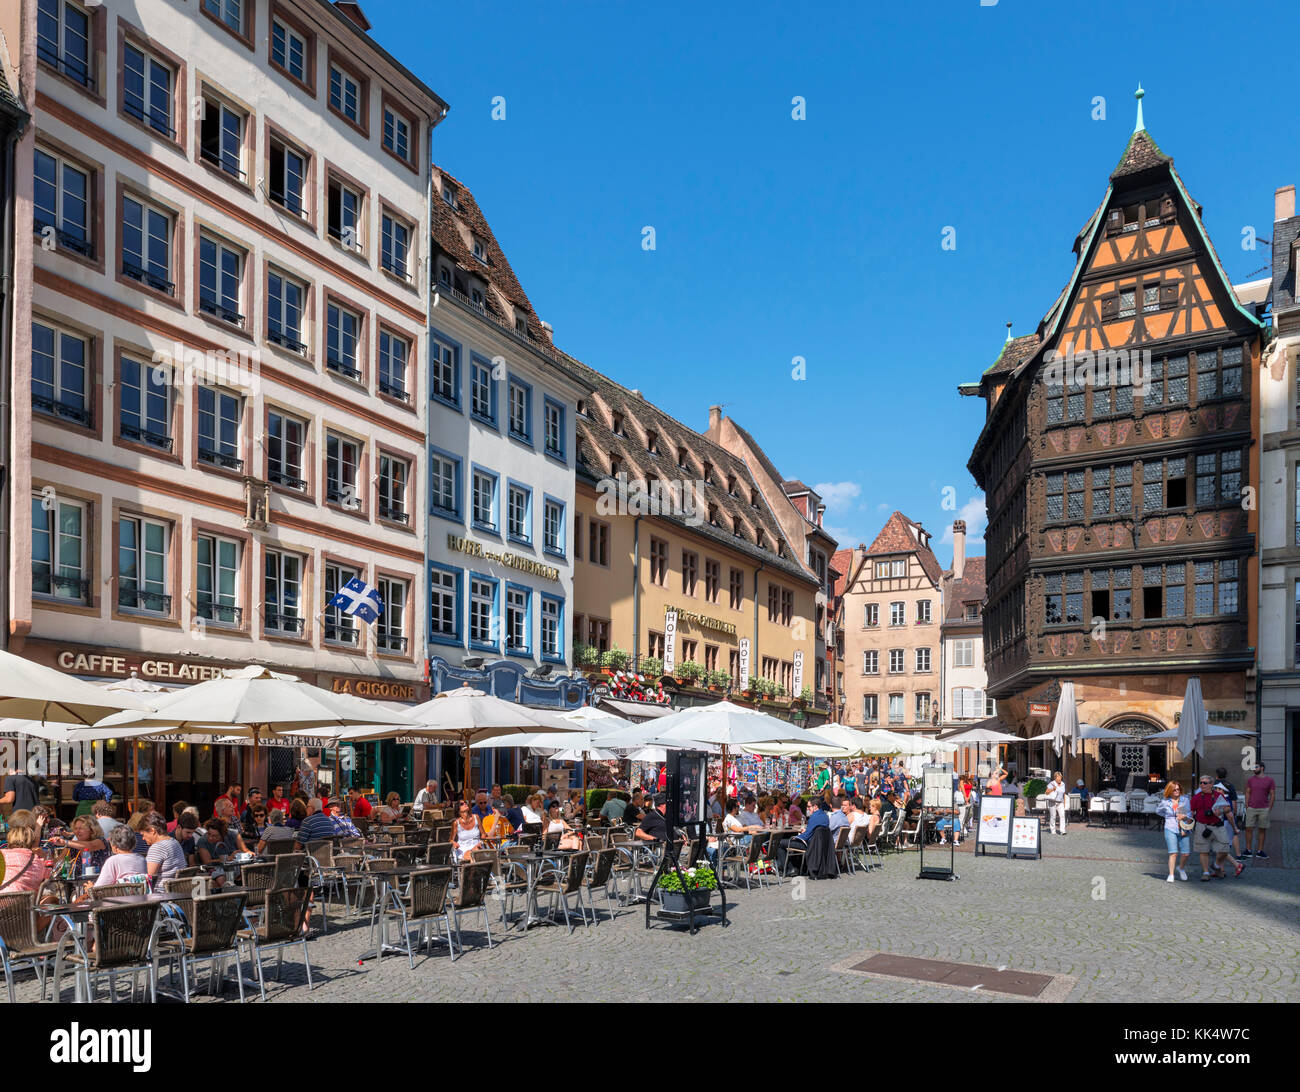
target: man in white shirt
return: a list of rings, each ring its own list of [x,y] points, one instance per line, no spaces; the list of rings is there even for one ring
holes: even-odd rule
[[[1048,798],[1049,830],[1057,834],[1056,827],[1058,819],[1060,827],[1059,834],[1063,836],[1066,834],[1066,819],[1067,811],[1066,788],[1063,781],[1063,774],[1059,771],[1055,771],[1043,794]]]
[[[751,796],[745,799],[744,808],[740,813],[739,820],[742,826],[747,827],[755,827],[762,828],[763,822],[755,810],[756,800]]]
[[[437,803],[437,783],[433,780],[428,780],[425,787],[416,794],[412,810],[416,817],[422,816],[424,808]]]

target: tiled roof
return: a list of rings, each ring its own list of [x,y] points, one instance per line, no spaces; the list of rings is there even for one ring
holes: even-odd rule
[[[1166,164],[1172,163],[1172,159],[1161,151],[1144,128],[1134,132],[1127,145],[1117,166],[1110,176],[1112,180]]]
[[[814,491],[801,481],[795,480],[782,481],[782,490],[788,494],[810,493]]]
[[[997,359],[985,370],[984,376],[1012,371],[1035,351],[1040,343],[1040,336],[1036,333],[1013,338],[1005,342]]]
[[[817,584],[817,578],[796,558],[744,461],[680,422],[641,396],[566,355],[570,369],[594,391],[585,415],[577,417],[578,470],[594,482],[610,477],[615,458],[629,481],[647,485],[656,480],[704,480],[703,463],[708,460],[712,469],[711,480],[703,488],[701,522],[690,526],[694,532],[759,559],[767,566],[806,583]],[[677,465],[677,448],[685,448],[689,465],[684,471]],[[657,455],[648,452],[647,431],[657,433]],[[727,490],[728,479],[734,475],[740,497],[733,497]],[[708,522],[708,506],[716,505],[719,527]],[[613,432],[613,415],[620,415],[621,432]],[[762,530],[767,546],[757,546],[757,533]],[[748,496],[756,497],[757,507],[749,504]],[[738,519],[741,533],[733,533]]]
[[[968,602],[978,602],[982,604],[986,596],[985,569],[985,556],[966,558],[962,579],[958,581],[951,579],[951,570],[944,575],[949,581],[946,593],[945,623],[958,622],[964,620],[964,605]]]
[[[832,584],[832,594],[836,597],[843,595],[853,562],[854,551],[850,549],[842,549],[836,551],[831,558],[830,567],[836,574]]]
[[[11,88],[4,64],[0,61],[0,109],[11,116],[18,116],[25,115],[25,109],[21,101]]]
[[[942,569],[929,546],[922,546],[919,533],[922,526],[895,510],[867,551],[868,556],[909,552],[915,553],[928,577],[937,586],[942,578]]]

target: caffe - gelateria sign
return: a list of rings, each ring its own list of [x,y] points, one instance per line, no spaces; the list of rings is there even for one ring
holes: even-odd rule
[[[448,533],[447,545],[449,550],[467,554],[471,556],[498,563],[506,567],[553,581],[560,580],[558,568],[540,563],[528,558],[505,551],[496,551],[487,549],[477,541]]]
[[[221,665],[206,664],[170,658],[147,658],[117,653],[91,653],[63,650],[56,653],[55,662],[60,669],[78,675],[126,677],[133,673],[144,679],[162,682],[196,683],[219,677],[225,668]]]

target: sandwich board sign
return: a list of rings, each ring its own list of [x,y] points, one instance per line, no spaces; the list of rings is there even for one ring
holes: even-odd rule
[[[1017,816],[1012,818],[1008,856],[1026,858],[1041,859],[1041,818],[1034,816]]]
[[[1012,814],[1014,797],[1006,796],[990,796],[986,794],[980,798],[979,812],[976,825],[976,854],[986,855],[989,849],[1000,851],[1005,856],[1009,856]]]

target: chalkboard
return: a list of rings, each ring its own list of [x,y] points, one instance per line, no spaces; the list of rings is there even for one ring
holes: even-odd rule
[[[992,796],[985,794],[980,799],[979,812],[976,824],[976,853],[986,854],[989,848],[1000,849],[1004,855],[1009,855],[1009,848],[1014,797]]]

